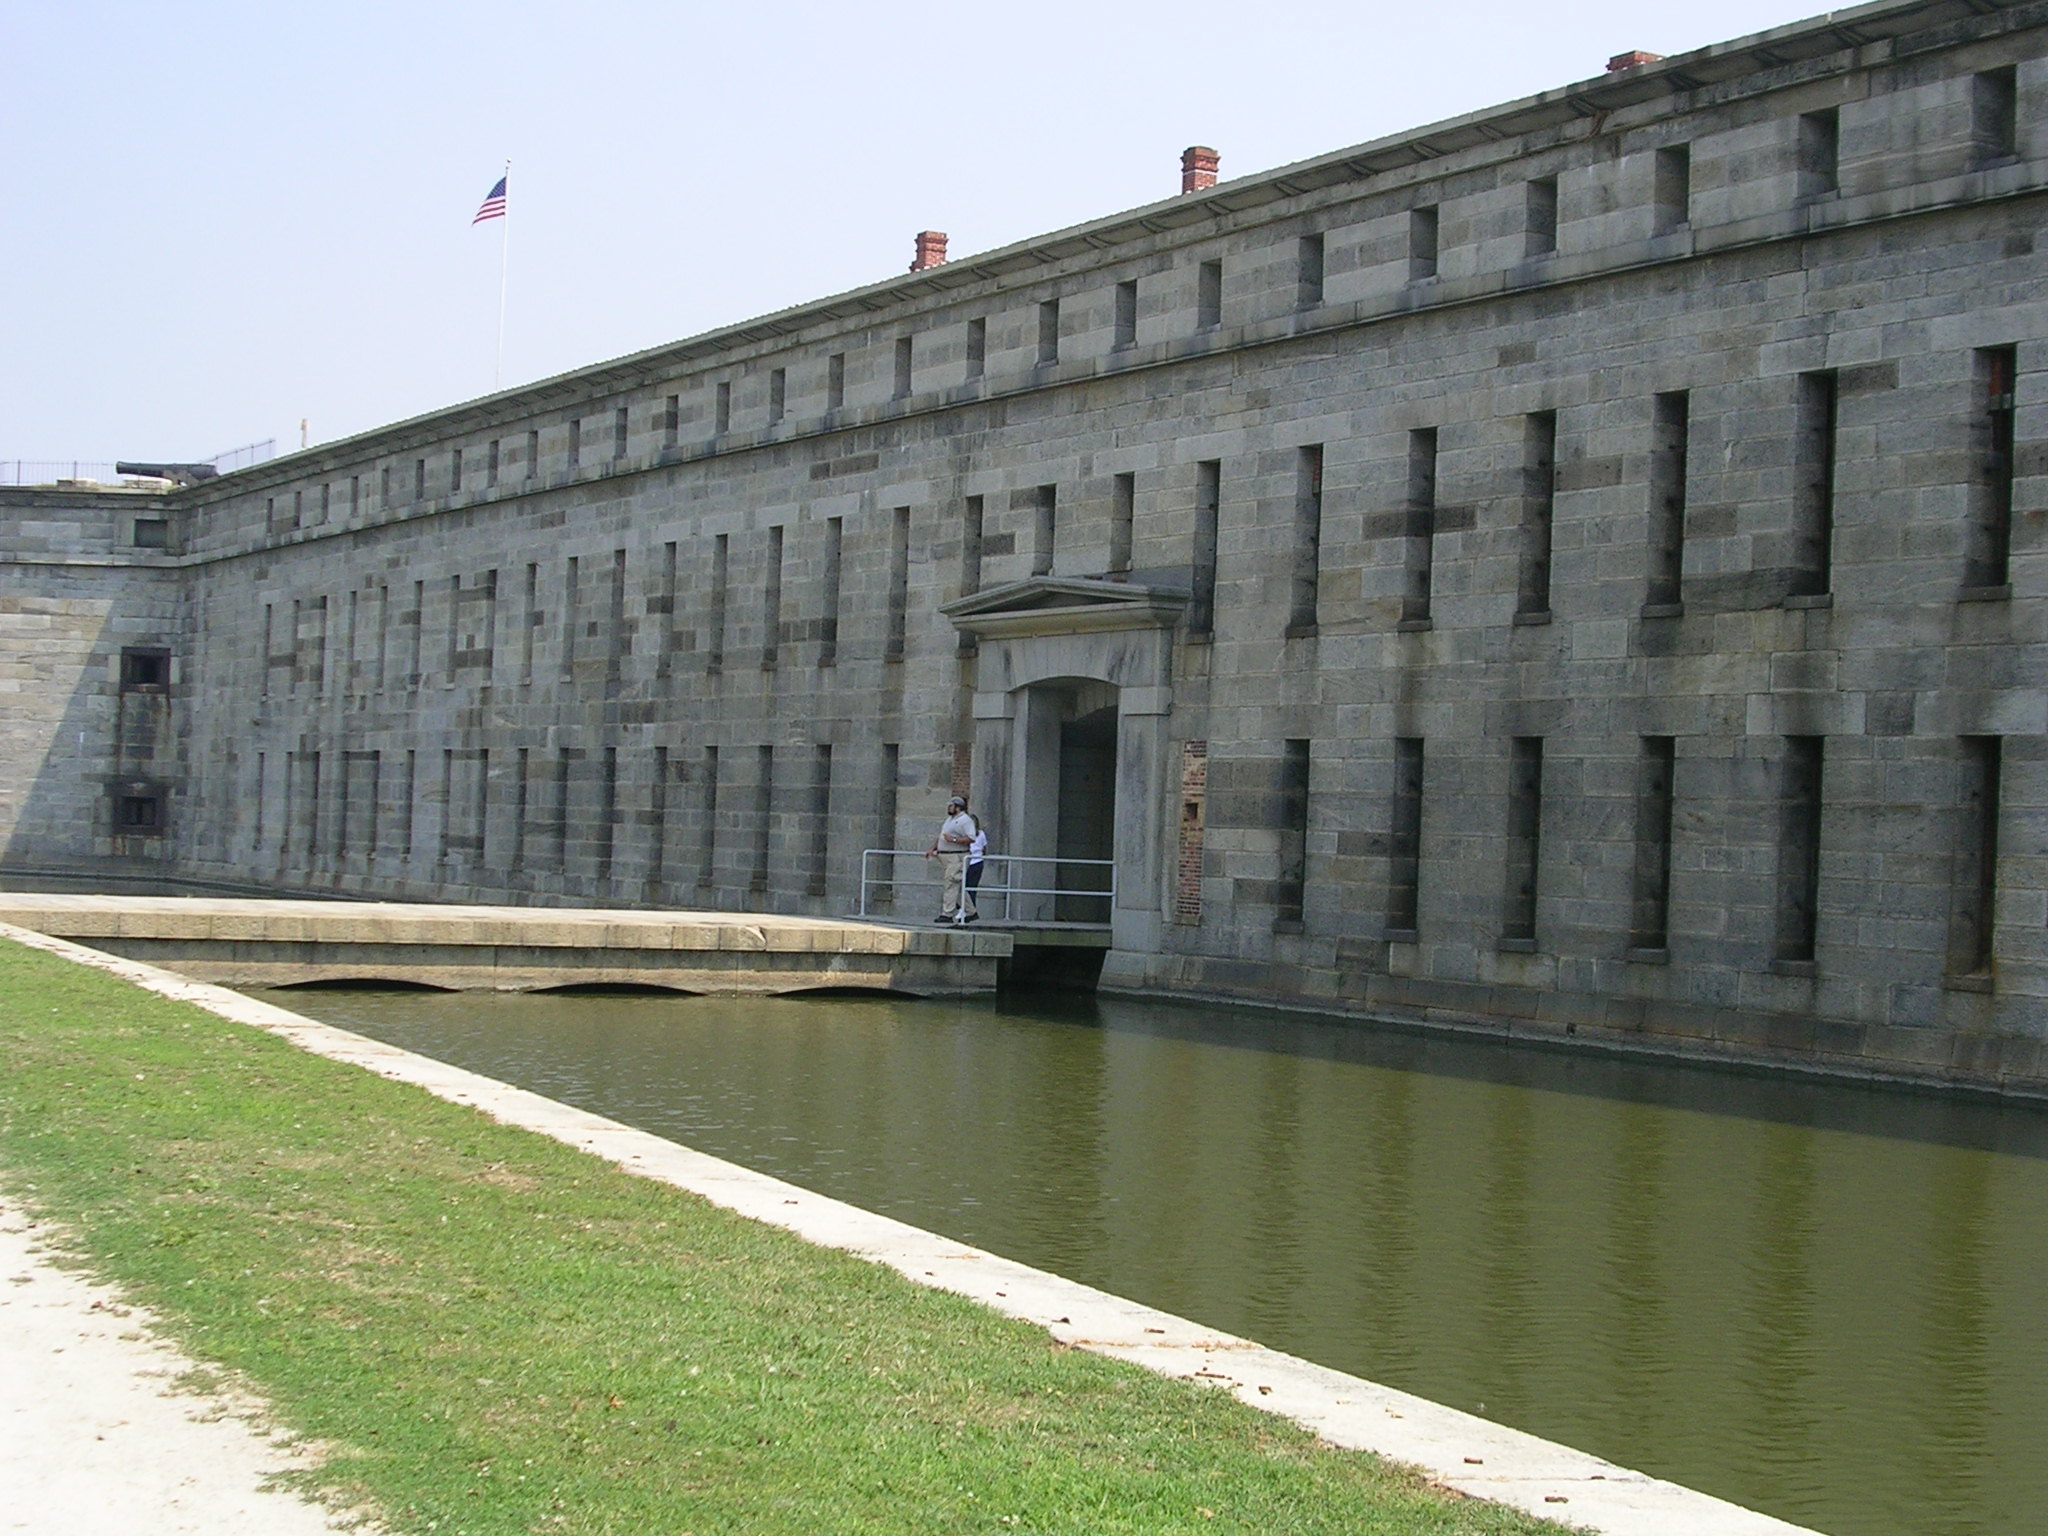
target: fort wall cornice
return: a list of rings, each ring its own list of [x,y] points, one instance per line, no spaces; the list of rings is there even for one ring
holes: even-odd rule
[[[201,565],[267,555],[278,550],[586,489],[613,487],[620,498],[650,475],[883,430],[928,418],[1221,358],[1292,346],[1427,315],[1596,284],[1654,270],[1749,254],[1814,238],[2003,204],[2024,205],[2048,195],[2048,161],[2028,161],[1866,195],[1812,202],[1719,227],[1688,228],[1614,248],[1541,259],[1470,276],[1415,283],[1373,299],[1327,306],[1036,369],[1010,379],[988,378],[813,418],[793,418],[759,431],[737,431],[647,454],[378,511],[356,522],[303,529],[264,540],[147,561],[151,564]],[[431,419],[480,427],[488,422],[465,411]],[[160,504],[189,506],[194,489],[156,497]],[[286,486],[318,478],[317,472],[272,482]],[[77,504],[91,505],[93,493],[79,492]],[[448,429],[434,443],[463,435]]]

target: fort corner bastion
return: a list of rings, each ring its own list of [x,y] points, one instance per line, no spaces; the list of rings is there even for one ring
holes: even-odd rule
[[[969,789],[1001,852],[1116,863],[1104,987],[1304,1004],[1371,1015],[2048,1093],[2048,247],[2048,5],[1921,0],[1870,5],[1669,60],[1625,55],[1600,79],[1214,186],[1199,156],[1174,199],[953,262],[924,237],[916,269],[896,279],[173,490],[0,488],[0,874],[172,878],[240,892],[844,914],[855,907],[862,849],[924,846],[948,793]],[[928,920],[929,893],[904,885],[895,912]]]

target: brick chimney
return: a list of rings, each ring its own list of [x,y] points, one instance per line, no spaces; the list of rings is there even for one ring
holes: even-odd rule
[[[915,237],[915,257],[908,270],[913,273],[924,271],[943,264],[947,261],[948,236],[942,232],[927,230],[918,233]]]
[[[1208,189],[1216,184],[1220,158],[1216,150],[1203,146],[1192,146],[1184,150],[1181,163],[1182,171],[1181,191],[1183,195]]]
[[[1632,50],[1614,56],[1607,62],[1606,71],[1610,73],[1618,72],[1661,61],[1664,56],[1640,50]]]

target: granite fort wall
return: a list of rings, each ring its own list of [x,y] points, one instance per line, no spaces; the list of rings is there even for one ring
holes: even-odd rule
[[[840,912],[853,905],[860,848],[923,845],[947,792],[971,783],[1003,849],[1037,838],[1045,710],[1118,704],[1116,941],[1105,982],[2024,1085],[2048,1082],[2044,621],[2048,328],[2038,236],[2048,179],[2048,6],[1872,5],[1195,194],[292,456],[168,498],[165,552],[30,551],[26,509],[10,528],[0,619],[66,637],[10,681],[34,703],[6,735],[8,862],[115,858],[110,792],[114,738],[105,678],[113,637],[172,649],[167,825],[149,841],[187,875],[296,891]]]

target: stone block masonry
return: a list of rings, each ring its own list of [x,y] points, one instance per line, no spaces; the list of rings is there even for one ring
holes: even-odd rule
[[[165,548],[132,549],[136,504],[109,493],[0,491],[0,681],[24,700],[0,731],[0,858],[12,866],[159,869],[248,888],[395,898],[849,912],[863,847],[921,847],[963,779],[1000,852],[1041,857],[1063,885],[1115,863],[1107,985],[1300,1003],[1410,1021],[1814,1064],[2032,1093],[2048,1087],[2048,635],[2048,325],[2036,231],[2048,200],[2048,7],[1889,0],[1244,179],[624,359],[151,499]],[[169,681],[122,691],[123,655],[155,647]]]

